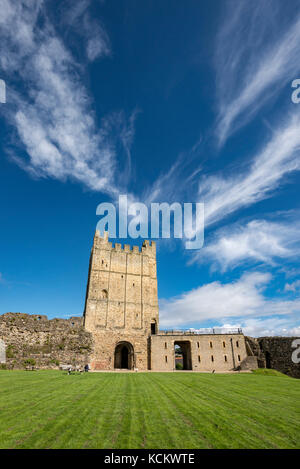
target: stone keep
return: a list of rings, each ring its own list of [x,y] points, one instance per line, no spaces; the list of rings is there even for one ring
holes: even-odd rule
[[[151,368],[150,338],[151,334],[156,334],[159,329],[156,263],[156,246],[155,242],[144,241],[141,249],[137,246],[124,245],[124,249],[117,242],[114,246],[108,240],[107,231],[102,238],[98,230],[96,231],[90,258],[89,272],[84,315],[84,328],[93,334],[94,349],[91,359],[91,369],[106,370],[124,368],[146,370]]]

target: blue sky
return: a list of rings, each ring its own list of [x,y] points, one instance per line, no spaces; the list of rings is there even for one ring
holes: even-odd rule
[[[178,2],[167,0],[162,2],[129,0],[101,1],[84,0],[55,2],[35,0],[1,0],[0,32],[1,36],[0,77],[6,84],[6,104],[0,104],[0,179],[1,204],[0,227],[0,314],[8,311],[46,314],[50,317],[79,315],[83,312],[89,255],[97,222],[96,207],[101,202],[118,200],[118,194],[127,194],[130,199],[148,204],[152,202],[205,202],[205,242],[202,250],[186,251],[183,240],[157,240],[160,313],[162,327],[181,327],[240,326],[250,335],[300,335],[299,197],[300,105],[292,102],[292,81],[300,77],[300,1],[283,2],[279,0]],[[132,245],[142,241],[126,240]]]

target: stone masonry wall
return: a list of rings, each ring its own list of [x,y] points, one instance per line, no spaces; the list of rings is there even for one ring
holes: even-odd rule
[[[83,366],[88,363],[93,347],[91,334],[83,328],[83,319],[79,317],[73,317],[69,319],[54,319],[48,320],[47,316],[16,313],[7,313],[0,316],[0,338],[5,342],[6,348],[6,368],[22,368],[34,363],[36,367],[43,368],[57,368],[61,364],[69,364]]]
[[[247,355],[244,336],[241,334],[207,334],[203,335],[191,334],[165,334],[161,332],[157,335],[151,336],[151,369],[155,371],[173,371],[175,368],[175,346],[176,344],[185,349],[185,353],[187,356],[187,364],[189,370],[198,371],[212,372],[214,370],[219,371],[231,371],[241,366],[242,362],[246,359]]]
[[[264,355],[266,363],[266,368],[270,368],[275,369],[292,377],[296,378],[300,378],[300,364],[293,363],[292,358],[292,354],[295,349],[292,346],[292,342],[298,338],[294,337],[262,337],[257,339],[256,339],[259,345],[260,351]]]
[[[265,355],[262,351],[259,345],[259,339],[250,337],[249,336],[245,336],[246,348],[248,356],[256,357],[257,359],[257,363],[259,368],[265,368],[266,366],[266,362]]]
[[[84,325],[86,330],[92,333],[95,346],[91,362],[92,369],[110,370],[116,368],[115,353],[119,344],[126,342],[127,346],[133,349],[133,359],[130,367],[146,371],[149,367],[149,353],[148,342],[153,326],[157,332],[159,325],[156,262],[156,247],[155,242],[144,241],[142,247],[125,245],[123,247],[118,243],[112,244],[108,239],[108,232],[104,233],[103,238],[96,230],[91,255],[84,316]]]

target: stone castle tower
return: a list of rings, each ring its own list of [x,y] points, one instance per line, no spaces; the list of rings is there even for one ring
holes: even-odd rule
[[[159,326],[156,263],[156,247],[155,242],[144,241],[141,251],[137,245],[132,248],[125,244],[123,249],[121,244],[109,242],[107,231],[102,238],[98,230],[96,231],[90,258],[89,272],[84,315],[84,323],[85,329],[93,334],[94,344],[94,350],[91,362],[91,369],[107,370],[123,368],[144,370],[151,369],[150,337],[158,331]]]
[[[125,245],[122,249],[121,244],[109,242],[107,231],[102,238],[96,230],[91,254],[84,315],[84,328],[93,335],[93,350],[90,360],[91,370],[115,370],[124,369],[135,370],[172,371],[176,369],[177,351],[180,347],[183,370],[212,372],[213,371],[231,371],[238,368],[257,367],[257,358],[252,356],[248,357],[244,335],[240,329],[226,333],[218,333],[214,330],[206,334],[196,333],[192,331],[159,331],[159,321],[156,264],[156,243],[145,240],[142,247]]]

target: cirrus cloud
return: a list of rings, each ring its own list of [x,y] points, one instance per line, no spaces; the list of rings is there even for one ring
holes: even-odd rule
[[[217,77],[218,112],[216,134],[220,145],[239,128],[247,123],[270,98],[276,96],[280,90],[294,79],[299,72],[300,50],[300,16],[296,14],[294,18],[287,20],[284,16],[284,7],[279,2],[268,0],[263,0],[259,2],[236,2],[232,0],[225,3],[225,11],[222,16],[220,29],[217,36],[215,62]]]
[[[106,193],[113,196],[119,193],[115,141],[105,123],[109,117],[105,115],[99,128],[89,92],[84,85],[84,69],[79,65],[50,22],[44,2],[37,0],[23,0],[16,2],[9,0],[1,0],[1,20],[2,34],[0,64],[6,75],[9,86],[8,97],[5,115],[15,132],[14,145],[20,151],[10,150],[13,159],[21,167],[36,177],[50,177],[63,181],[70,179],[82,183],[89,189]],[[89,49],[94,58],[99,55],[99,50],[93,46]]]
[[[219,230],[210,237],[211,241],[193,256],[192,262],[198,261],[200,263],[208,262],[212,263],[213,267],[219,269],[223,272],[236,267],[246,262],[258,263],[262,263],[275,266],[279,259],[293,260],[300,255],[300,247],[299,232],[300,228],[298,220],[280,221],[276,222],[256,219],[251,221],[244,225],[238,223],[231,225]]]

